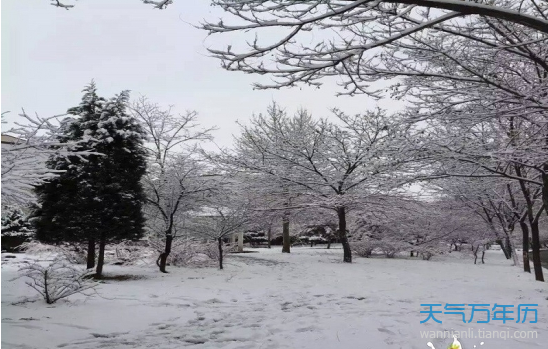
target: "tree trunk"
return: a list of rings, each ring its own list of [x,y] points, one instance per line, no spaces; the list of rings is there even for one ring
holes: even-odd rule
[[[242,231],[238,233],[238,252],[243,252],[244,242],[244,232]]]
[[[337,212],[339,223],[338,227],[339,231],[339,235],[343,248],[343,262],[350,263],[352,262],[351,250],[346,233],[346,216],[345,207],[337,207]]]
[[[512,250],[510,242],[510,238],[507,236],[503,239],[497,239],[496,242],[498,243],[502,250],[504,254],[506,259],[511,259],[512,257]]]
[[[290,238],[289,223],[289,219],[286,214],[283,219],[283,244],[282,253],[290,253]]]
[[[270,250],[271,246],[272,235],[271,232],[271,227],[269,226],[267,235],[268,237],[268,247]]]
[[[161,253],[158,259],[157,264],[158,265],[161,272],[166,273],[167,273],[166,269],[167,263],[167,259],[171,251],[173,236],[172,234],[166,234],[165,249],[163,253]]]
[[[539,226],[538,221],[533,221],[530,223],[531,227],[532,244],[533,258],[533,263],[535,275],[535,280],[543,282],[544,280],[541,262],[540,255],[540,245],[539,230]]]
[[[219,259],[218,257],[219,265],[219,269],[222,270],[223,268],[223,252],[222,243],[223,245],[222,237],[218,237],[218,243]]]
[[[472,250],[474,257],[474,264],[477,264],[478,253],[479,245],[478,246],[475,250],[473,247],[473,244],[472,246]]]
[[[87,269],[91,269],[95,267],[95,239],[90,239],[88,240],[87,259]]]
[[[331,243],[332,242],[330,237],[329,239],[328,237],[327,249],[330,249]]]
[[[529,230],[528,226],[525,222],[521,221],[519,222],[522,230],[523,246],[522,245],[523,251],[523,257],[524,271],[529,273],[531,272],[529,260]]]
[[[543,166],[544,173],[542,173],[542,179],[543,183],[542,190],[542,198],[545,209],[545,212],[548,216],[548,163],[545,163]],[[548,136],[546,136],[546,144],[548,147]]]
[[[106,237],[104,233],[102,233],[100,238],[99,247],[99,256],[98,254],[96,273],[95,277],[98,278],[102,277],[103,268],[104,262],[104,258],[106,241]]]

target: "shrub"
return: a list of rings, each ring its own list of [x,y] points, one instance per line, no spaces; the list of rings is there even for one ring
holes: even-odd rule
[[[113,246],[115,252],[111,255],[112,260],[108,261],[116,265],[128,265],[147,264],[147,258],[153,256],[154,252],[152,248],[140,242],[135,243],[133,242],[127,242],[125,241],[120,243]]]
[[[417,253],[419,253],[423,260],[430,260],[433,256],[438,255],[443,253],[443,248],[441,248],[445,246],[433,245],[420,245],[415,248],[415,249]]]
[[[408,246],[405,244],[399,241],[382,241],[378,242],[377,247],[382,250],[383,253],[385,254],[386,258],[394,258],[396,254],[400,252],[405,250]]]
[[[25,283],[38,292],[48,304],[52,304],[59,300],[70,296],[77,293],[86,294],[83,292],[94,288],[98,285],[92,278],[94,271],[77,268],[70,264],[67,260],[61,259],[56,259],[47,266],[44,266],[38,263],[26,263],[20,270],[23,276],[31,279]]]
[[[351,244],[352,249],[355,255],[360,257],[369,258],[372,254],[373,250],[375,249],[375,245],[373,242],[369,241],[358,241],[360,242],[355,242]]]
[[[87,251],[85,246],[75,243],[66,243],[59,245],[54,245],[41,243],[37,241],[31,241],[22,244],[19,248],[19,250],[24,251],[30,254],[40,255],[47,254],[53,254],[57,257],[61,257],[68,262],[75,264],[86,264],[87,255]]]
[[[194,267],[211,266],[215,264],[219,257],[219,254],[217,244],[213,242],[201,242],[189,240],[182,241],[173,244],[171,252],[168,258],[168,263],[173,266]]]

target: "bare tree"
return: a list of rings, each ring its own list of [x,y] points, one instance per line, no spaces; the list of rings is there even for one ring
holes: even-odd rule
[[[224,239],[235,232],[245,230],[251,221],[251,209],[250,202],[246,194],[239,190],[239,183],[230,176],[228,177],[218,177],[216,188],[213,194],[209,196],[209,200],[200,213],[194,214],[189,223],[188,229],[198,236],[213,239],[217,242],[219,269],[223,269],[223,249]]]
[[[351,252],[347,237],[347,211],[374,193],[384,190],[396,181],[396,168],[412,158],[409,154],[403,155],[405,151],[397,121],[388,119],[381,111],[371,112],[366,115],[349,116],[339,111],[334,112],[342,126],[323,120],[315,120],[303,109],[290,118],[276,104],[268,109],[268,115],[260,115],[253,118],[250,126],[242,126],[242,135],[236,140],[236,148],[233,154],[226,154],[226,161],[235,167],[256,173],[262,173],[288,186],[289,193],[298,196],[301,202],[334,210],[337,214],[339,239],[343,246],[345,262],[351,262]],[[405,171],[399,167],[400,173]]]
[[[175,116],[172,112],[172,106],[165,110],[153,103],[143,96],[133,103],[129,112],[142,123],[149,139],[148,148],[151,160],[145,180],[148,206],[148,224],[150,229],[165,239],[165,247],[158,257],[157,264],[161,272],[166,272],[167,259],[171,251],[172,243],[181,227],[181,221],[184,212],[197,208],[210,188],[205,175],[205,165],[197,157],[197,143],[211,139],[211,132],[214,128],[205,129],[199,128],[196,112],[188,112],[182,115]]]
[[[376,91],[368,87],[368,82],[380,78],[376,71],[380,68],[391,74],[398,73],[401,66],[391,67],[383,62],[389,58],[400,59],[407,57],[403,50],[417,49],[415,39],[428,38],[438,32],[464,36],[477,42],[485,41],[481,33],[476,34],[474,30],[477,26],[474,15],[480,15],[492,20],[526,28],[537,33],[533,40],[545,40],[548,33],[548,9],[533,0],[517,2],[503,0],[481,3],[470,1],[422,0],[380,1],[369,0],[353,1],[277,1],[267,2],[259,0],[246,1],[217,0],[213,2],[235,20],[230,25],[226,19],[215,22],[207,22],[200,27],[211,34],[242,33],[250,31],[255,34],[255,38],[248,41],[247,50],[236,42],[224,49],[210,49],[211,54],[222,60],[224,69],[252,73],[273,75],[275,81],[271,84],[255,84],[257,88],[276,88],[293,86],[298,83],[320,86],[324,77],[338,77],[344,90],[341,94],[367,93],[376,95]],[[279,28],[280,37],[272,42],[260,40],[261,29]],[[392,50],[398,51],[399,55],[391,56]],[[420,66],[416,66],[415,72],[420,72]]]

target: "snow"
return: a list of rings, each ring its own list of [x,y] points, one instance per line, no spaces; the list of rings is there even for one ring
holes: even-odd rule
[[[405,257],[390,259],[377,257],[368,259],[358,258],[351,264],[341,263],[341,247],[336,245],[331,249],[302,247],[293,248],[291,254],[282,254],[279,247],[250,250],[257,253],[231,254],[227,257],[224,270],[209,268],[169,268],[170,274],[160,274],[154,266],[106,266],[106,275],[134,275],[135,279],[123,281],[107,281],[98,288],[98,296],[88,298],[77,295],[53,305],[37,300],[34,292],[20,279],[13,280],[22,261],[39,257],[21,254],[14,258],[2,258],[2,346],[6,348],[237,348],[347,348],[428,348],[427,342],[432,342],[436,348],[446,348],[453,340],[420,338],[420,330],[465,330],[469,328],[491,330],[537,330],[538,339],[460,339],[463,348],[491,348],[503,349],[542,348],[548,339],[548,288],[504,259],[501,251],[487,251],[485,265],[473,265],[471,259],[458,252],[436,257],[429,261]],[[463,324],[458,315],[440,315],[443,325],[430,322],[419,324],[425,318],[420,303],[490,303],[507,304],[538,303],[538,324],[493,321],[486,324]],[[37,301],[23,302],[28,296]]]

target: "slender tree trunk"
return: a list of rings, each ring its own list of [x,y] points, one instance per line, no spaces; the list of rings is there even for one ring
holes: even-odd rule
[[[345,207],[337,207],[337,212],[339,223],[339,235],[343,248],[343,261],[347,263],[351,263],[352,259],[351,250],[346,233],[346,214]]]
[[[161,272],[166,273],[167,273],[166,269],[167,263],[167,259],[171,251],[172,246],[173,236],[171,233],[166,234],[165,248],[164,252],[160,254],[159,259],[157,265],[158,265]]]
[[[222,237],[218,237],[218,242],[219,260],[219,269],[222,270],[223,268],[223,250],[222,246],[223,242],[222,241]]]
[[[270,250],[271,246],[271,242],[272,238],[271,227],[269,226],[267,235],[268,237],[268,247]]]
[[[87,269],[91,269],[95,267],[95,239],[90,239],[88,240],[87,257]]]
[[[529,260],[529,230],[528,226],[525,222],[520,220],[520,226],[522,230],[523,246],[522,245],[523,251],[523,257],[524,271],[529,273],[531,272]]]
[[[283,244],[282,253],[290,253],[290,239],[289,222],[289,218],[287,213],[286,213],[283,218]]]
[[[543,167],[544,173],[541,174],[543,183],[542,190],[542,198],[545,209],[545,212],[548,216],[548,162],[543,165]],[[548,148],[548,136],[546,136],[546,145]]]
[[[330,249],[332,240],[331,239],[330,237],[328,238],[327,249]]]
[[[532,243],[533,259],[533,263],[535,275],[535,279],[538,281],[544,281],[543,273],[542,268],[540,256],[540,247],[539,226],[538,221],[534,221],[530,222],[531,229]]]
[[[474,264],[477,264],[478,253],[479,245],[478,246],[475,250],[473,247],[473,244],[472,246],[472,250],[474,257]]]
[[[96,273],[95,277],[98,278],[102,277],[104,261],[105,248],[106,244],[106,238],[105,233],[101,233],[101,235],[99,245],[99,256],[98,254]]]

